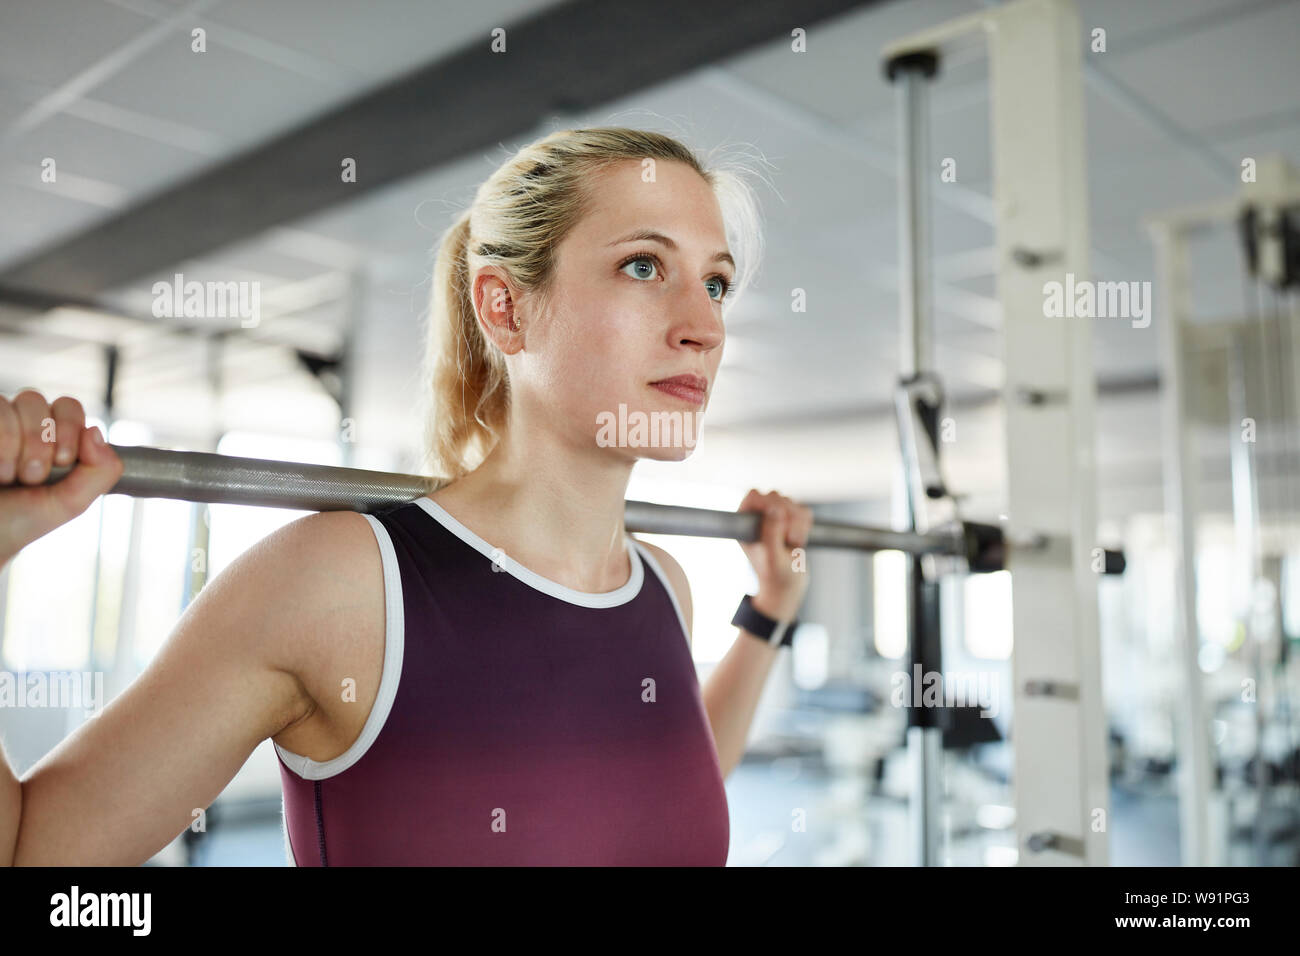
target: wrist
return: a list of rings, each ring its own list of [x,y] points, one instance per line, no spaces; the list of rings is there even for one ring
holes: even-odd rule
[[[751,603],[754,608],[769,617],[779,621],[787,621],[796,617],[798,607],[793,605],[789,599],[777,598],[760,590],[752,599]]]
[[[769,646],[792,646],[795,632],[798,626],[798,622],[793,613],[786,617],[777,617],[756,605],[755,596],[747,594],[743,597],[731,623]]]

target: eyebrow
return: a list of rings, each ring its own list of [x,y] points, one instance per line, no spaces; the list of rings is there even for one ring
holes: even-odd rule
[[[653,241],[658,242],[675,251],[679,248],[677,243],[667,236],[652,230],[640,230],[609,243],[609,247],[635,241]],[[729,263],[734,270],[737,266],[732,256],[726,250],[715,253],[711,261]]]

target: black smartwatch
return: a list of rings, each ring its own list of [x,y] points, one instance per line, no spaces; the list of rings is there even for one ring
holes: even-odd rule
[[[742,599],[731,623],[769,644],[789,647],[792,646],[794,633],[799,623],[797,618],[786,621],[778,621],[757,610],[753,605],[751,595],[746,594]]]

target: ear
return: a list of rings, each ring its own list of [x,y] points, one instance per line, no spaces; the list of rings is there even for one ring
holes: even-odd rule
[[[472,300],[481,331],[506,354],[514,354],[523,348],[522,322],[515,292],[504,273],[495,267],[483,267],[474,280]]]

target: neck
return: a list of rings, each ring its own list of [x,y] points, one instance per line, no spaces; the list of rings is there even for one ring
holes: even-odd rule
[[[617,459],[598,447],[572,447],[542,428],[508,427],[501,440],[477,469],[435,493],[434,497],[481,537],[504,550],[513,559],[536,572],[578,590],[596,592],[612,591],[626,582],[630,569],[625,547],[624,502],[633,463]]]

